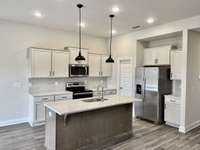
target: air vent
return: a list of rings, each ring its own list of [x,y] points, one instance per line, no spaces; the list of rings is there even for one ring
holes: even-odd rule
[[[134,29],[138,29],[142,26],[138,25],[137,26],[133,26],[132,29],[136,30]]]

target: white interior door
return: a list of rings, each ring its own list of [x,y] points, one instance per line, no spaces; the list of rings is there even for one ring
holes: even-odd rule
[[[132,96],[132,70],[131,59],[120,59],[119,62],[119,88],[118,86],[119,90],[119,95],[124,96]]]

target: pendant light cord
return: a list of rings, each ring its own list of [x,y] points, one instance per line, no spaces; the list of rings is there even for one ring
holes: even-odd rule
[[[79,57],[81,54],[81,41],[82,43],[81,39],[81,35],[82,37],[81,32],[81,8],[79,8]]]
[[[112,43],[112,21],[113,17],[111,15],[110,18],[111,16],[110,27],[111,31],[110,32],[110,57],[111,55]]]

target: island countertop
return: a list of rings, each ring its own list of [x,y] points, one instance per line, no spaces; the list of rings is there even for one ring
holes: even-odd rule
[[[92,99],[96,97],[90,98],[81,99],[75,100],[70,100],[54,102],[47,102],[43,105],[49,109],[60,115],[65,115],[77,113],[94,110],[104,108],[120,105],[126,104],[133,103],[133,98],[131,97],[121,96],[114,95],[110,96],[105,96],[104,98],[109,100],[94,102],[85,102],[82,100],[88,99]]]

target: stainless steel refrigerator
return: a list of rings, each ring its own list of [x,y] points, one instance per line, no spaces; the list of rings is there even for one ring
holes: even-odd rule
[[[152,121],[157,124],[162,124],[164,121],[164,95],[167,94],[171,94],[172,90],[172,82],[170,79],[170,66],[164,66],[154,67],[150,66],[152,67],[137,67],[136,70],[135,81],[136,85],[135,90],[135,96],[136,100],[135,105],[135,114],[137,118],[140,118]]]

